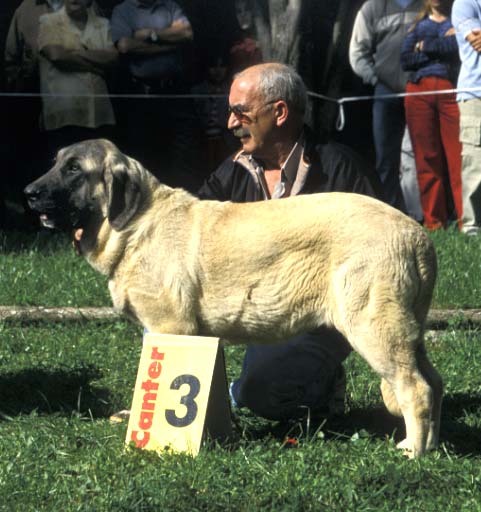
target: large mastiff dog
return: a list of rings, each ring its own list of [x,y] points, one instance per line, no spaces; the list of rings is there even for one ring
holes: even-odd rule
[[[123,154],[108,140],[93,140],[75,144],[59,151],[55,165],[50,171],[26,188],[29,204],[38,212],[44,226],[71,230],[79,253],[85,256],[92,266],[109,277],[109,286],[114,305],[137,320],[151,331],[176,334],[216,336],[234,343],[277,341],[328,323],[338,329],[381,377],[383,398],[389,410],[404,417],[407,436],[399,445],[415,457],[437,445],[442,395],[442,380],[427,358],[423,341],[424,326],[435,282],[436,260],[432,244],[420,226],[403,214],[379,201],[357,194],[329,193],[245,204],[199,200],[183,190],[164,186],[137,162]]]

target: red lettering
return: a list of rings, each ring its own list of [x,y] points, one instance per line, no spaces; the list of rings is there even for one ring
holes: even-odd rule
[[[138,436],[139,432],[137,431],[132,431],[131,436],[131,441],[135,441],[134,442],[137,448],[142,448],[146,446],[150,439],[150,433],[148,432],[141,432],[143,438],[139,439]]]
[[[153,412],[151,412],[141,411],[139,423],[139,427],[143,430],[147,430],[151,428],[152,427],[153,419]]]
[[[151,379],[155,379],[158,378],[162,370],[162,366],[160,362],[155,361],[150,364],[148,371],[148,374]]]
[[[155,402],[158,394],[151,391],[157,391],[159,384],[151,380],[146,380],[142,382],[141,388],[145,391],[143,398],[142,408],[138,425],[143,432],[136,431],[132,431],[131,435],[131,439],[139,449],[146,446],[150,439],[150,433],[147,431],[152,427],[155,407]],[[151,355],[152,361],[148,369],[148,374],[151,379],[157,379],[160,375],[162,370],[162,366],[160,362],[164,359],[164,353],[159,352],[157,347],[153,347]],[[142,437],[138,438],[140,433]]]
[[[142,382],[141,390],[142,389],[148,392],[154,391],[158,389],[158,383],[149,380]]]
[[[159,353],[157,347],[153,347],[151,357],[152,360],[163,360],[164,358],[164,353]]]
[[[145,410],[154,410],[155,406],[155,402],[157,395],[156,393],[145,393],[143,399],[142,409]]]

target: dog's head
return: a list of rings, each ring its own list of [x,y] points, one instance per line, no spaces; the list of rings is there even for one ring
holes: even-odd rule
[[[120,152],[109,140],[97,139],[80,142],[62,149],[58,152],[55,163],[51,170],[25,188],[29,206],[40,215],[42,226],[64,230],[78,230],[107,218],[114,229],[122,230],[137,212],[141,199],[141,188],[140,165]]]

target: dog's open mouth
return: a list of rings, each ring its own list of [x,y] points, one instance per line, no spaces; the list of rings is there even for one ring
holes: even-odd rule
[[[54,229],[57,227],[55,222],[53,219],[49,218],[47,214],[44,213],[39,215],[41,225],[46,228],[50,229]]]

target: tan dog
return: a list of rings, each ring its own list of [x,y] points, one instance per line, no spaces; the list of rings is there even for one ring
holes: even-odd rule
[[[437,446],[442,396],[442,380],[427,358],[423,341],[424,326],[435,282],[436,260],[432,244],[421,227],[405,215],[381,202],[365,196],[345,193],[325,193],[264,202],[237,204],[229,202],[201,201],[184,191],[163,186],[137,162],[120,153],[114,145],[103,139],[75,144],[60,151],[55,166],[45,175],[27,187],[26,192],[31,206],[40,213],[44,226],[74,229],[77,248],[97,270],[107,275],[114,305],[136,319],[151,331],[175,334],[217,336],[234,343],[280,341],[325,323],[338,329],[383,379],[382,389],[385,402],[390,411],[404,416],[407,436],[400,446],[415,456]]]

